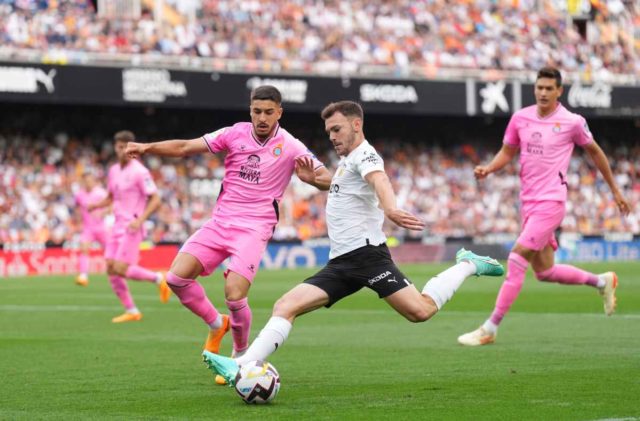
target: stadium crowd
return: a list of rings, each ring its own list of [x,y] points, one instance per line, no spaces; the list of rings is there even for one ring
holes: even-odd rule
[[[563,1],[559,0],[419,0],[318,1],[314,0],[264,1],[238,0],[167,0],[175,9],[178,17],[157,24],[150,10],[145,8],[138,19],[104,19],[97,16],[88,0],[0,0],[0,49],[13,47],[71,55],[80,52],[189,56],[216,59],[235,59],[278,63],[278,69],[304,69],[324,73],[328,71],[352,72],[362,65],[387,65],[400,75],[406,74],[410,66],[421,70],[428,77],[443,68],[525,70],[551,65],[592,78],[605,79],[613,74],[637,75],[640,71],[640,3],[632,0]],[[567,8],[570,3],[578,5],[576,11],[590,22],[581,29],[571,21]],[[179,11],[195,8],[188,18]]]
[[[478,183],[473,176],[473,168],[479,162],[488,162],[495,150],[466,144],[444,148],[426,144],[406,143],[389,140],[376,142],[375,146],[383,153],[388,173],[396,190],[400,206],[417,214],[427,222],[427,231],[418,235],[450,237],[517,234],[519,226],[518,198],[519,186],[516,161],[503,172]],[[5,134],[0,136],[0,244],[32,243],[52,245],[77,242],[80,234],[79,218],[74,215],[74,192],[78,189],[80,176],[86,170],[94,171],[103,180],[108,166],[114,159],[111,141],[97,144],[62,134],[47,139]],[[162,197],[162,208],[147,222],[152,242],[182,242],[207,219],[218,194],[224,172],[220,156],[206,155],[182,160],[163,160],[156,157],[145,157],[146,164],[151,170]],[[622,221],[611,199],[608,188],[593,166],[578,153],[574,154],[568,179],[570,191],[566,217],[562,231],[586,234],[600,234],[614,232],[640,233],[640,144],[607,149],[617,181],[634,206],[631,216]],[[295,176],[281,203],[281,219],[274,236],[278,240],[315,238],[326,236],[324,209],[326,195],[300,182]],[[333,151],[327,151],[325,143],[319,158],[333,170],[339,160]],[[401,237],[412,235],[402,229],[393,231],[389,224],[386,232]]]

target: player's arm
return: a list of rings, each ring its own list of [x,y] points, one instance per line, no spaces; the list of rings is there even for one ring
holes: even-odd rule
[[[145,208],[142,214],[135,220],[129,225],[130,229],[134,231],[140,228],[143,223],[159,208],[161,204],[161,200],[160,196],[156,191],[150,195]]]
[[[503,145],[499,152],[497,153],[489,164],[484,166],[480,165],[475,167],[474,172],[476,178],[480,179],[484,178],[490,174],[494,172],[498,171],[507,165],[514,158],[518,151],[518,147],[506,144]]]
[[[109,192],[105,198],[98,202],[88,205],[87,208],[88,211],[92,211],[96,209],[103,208],[111,205],[113,200],[113,198],[111,192]]]
[[[418,231],[423,230],[425,226],[424,222],[405,210],[396,208],[396,196],[390,181],[387,175],[384,171],[374,171],[365,175],[364,177],[368,184],[372,186],[379,200],[381,208],[382,208],[386,217],[399,226],[405,228]]]
[[[630,205],[626,199],[623,196],[615,182],[611,168],[608,159],[598,144],[594,141],[593,141],[584,146],[584,148],[598,169],[609,186],[614,197],[616,204],[623,215],[628,215],[631,209]]]
[[[328,191],[331,183],[331,173],[323,166],[313,170],[314,162],[312,158],[308,156],[302,156],[295,160],[296,165],[295,168],[296,174],[300,180],[317,188],[324,191]]]
[[[195,139],[185,140],[179,139],[148,143],[127,142],[127,147],[125,152],[132,158],[137,158],[147,153],[161,156],[172,157],[183,157],[195,154],[208,152],[208,148],[204,139],[200,137]]]

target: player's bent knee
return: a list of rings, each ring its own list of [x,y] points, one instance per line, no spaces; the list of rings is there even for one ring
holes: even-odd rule
[[[434,315],[436,311],[430,309],[425,308],[413,309],[403,315],[410,321],[414,323],[421,323],[426,321],[430,319]]]
[[[287,319],[294,318],[298,313],[295,304],[292,300],[285,298],[287,297],[282,297],[275,302],[273,309],[272,315],[278,317],[282,317]]]
[[[552,268],[543,271],[537,272],[535,272],[536,279],[542,282],[552,282],[552,277],[554,270],[553,266]]]

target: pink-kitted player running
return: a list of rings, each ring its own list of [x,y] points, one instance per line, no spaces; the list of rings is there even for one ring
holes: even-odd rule
[[[88,207],[89,211],[111,205],[115,216],[115,222],[109,233],[105,253],[108,275],[113,290],[125,309],[125,313],[112,319],[114,323],[137,321],[142,320],[142,314],[136,306],[125,279],[150,282],[158,285],[161,302],[166,303],[169,299],[171,292],[162,272],[154,272],[138,265],[141,243],[145,236],[144,222],[160,207],[160,198],[157,192],[157,188],[148,169],[138,159],[131,159],[125,152],[127,143],[136,140],[132,132],[124,130],[116,133],[114,137],[114,146],[118,161],[110,167],[108,174],[108,196],[103,200]]]
[[[80,240],[79,271],[75,283],[81,286],[87,286],[89,283],[88,272],[89,274],[89,250],[93,242],[97,242],[104,250],[107,240],[107,231],[105,225],[103,210],[97,210],[89,211],[88,208],[91,204],[101,202],[108,194],[104,188],[98,182],[95,175],[90,171],[85,171],[82,176],[81,183],[81,187],[74,196],[74,200],[77,207],[76,209],[82,220],[82,230]]]
[[[595,141],[584,118],[569,111],[557,101],[563,92],[560,72],[554,68],[543,68],[538,72],[534,90],[536,103],[515,113],[508,124],[501,149],[489,164],[475,167],[475,178],[482,179],[506,166],[520,150],[521,210],[522,230],[508,258],[506,278],[499,292],[494,310],[490,317],[481,327],[458,338],[460,344],[471,346],[485,345],[495,341],[498,327],[522,288],[527,268],[531,264],[537,280],[572,285],[586,285],[596,288],[602,297],[606,316],[614,312],[616,303],[615,292],[618,281],[614,271],[596,275],[570,265],[554,264],[554,253],[558,246],[554,233],[560,226],[564,217],[567,194],[567,172],[575,144],[585,149],[611,189],[615,201],[621,213],[626,216],[631,208],[615,183],[607,157]]]
[[[301,180],[322,190],[328,190],[331,177],[329,171],[315,157],[303,143],[279,126],[278,122],[283,112],[281,94],[275,87],[266,85],[255,88],[251,93],[250,102],[251,122],[241,122],[192,140],[173,140],[151,143],[129,143],[126,151],[131,157],[148,153],[164,156],[179,157],[210,152],[214,154],[226,152],[224,176],[221,189],[211,218],[184,243],[175,259],[167,276],[169,286],[182,303],[205,322],[210,329],[205,345],[207,352],[219,353],[221,339],[231,327],[233,338],[233,355],[240,355],[247,349],[252,316],[247,295],[260,264],[263,253],[278,221],[279,203],[294,171]],[[196,279],[200,275],[208,276],[227,258],[231,260],[225,273],[225,301],[231,316],[220,314],[208,299],[202,286]]]

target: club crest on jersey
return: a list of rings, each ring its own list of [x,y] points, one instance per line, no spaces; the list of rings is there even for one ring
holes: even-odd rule
[[[282,154],[283,151],[282,144],[279,144],[275,146],[272,151],[273,155],[277,158],[278,157]]]
[[[555,123],[554,127],[552,129],[553,132],[556,133],[560,133],[561,131],[561,127],[560,123]]]

